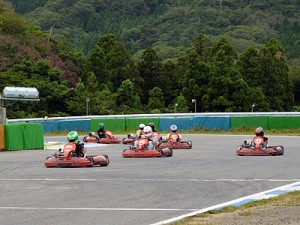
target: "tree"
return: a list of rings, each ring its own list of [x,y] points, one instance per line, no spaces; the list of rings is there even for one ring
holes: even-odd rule
[[[110,74],[110,81],[113,83],[114,89],[113,89],[115,92],[124,80],[129,79],[133,80],[138,77],[138,72],[137,67],[130,54],[126,51],[124,47],[121,43],[117,43],[110,51],[106,56],[107,61],[106,66],[106,67]],[[138,83],[137,86],[139,86]]]
[[[230,112],[247,111],[249,99],[248,100],[249,91],[248,87],[246,83],[237,69],[235,65],[235,61],[237,54],[234,50],[224,38],[223,38],[214,44],[212,51],[212,56],[210,60],[211,69],[210,72],[210,80],[208,85],[207,94],[204,95],[201,100],[203,101],[203,107],[205,111]]]
[[[271,39],[260,52],[260,68],[262,72],[261,75],[261,86],[269,102],[270,102],[271,110],[278,111],[291,111],[294,100],[293,93],[293,87],[292,83],[288,74],[289,72],[288,65],[284,53],[283,49],[279,42],[275,39]]]
[[[134,86],[130,79],[125,79],[127,80],[124,80],[119,88],[118,87],[117,93],[117,97],[116,102],[118,106],[126,105],[127,106],[131,108],[141,108],[141,103],[138,95],[136,91],[135,90]],[[125,113],[124,111],[123,113]]]
[[[149,95],[148,106],[150,110],[156,110],[156,112],[159,112],[164,107],[165,101],[164,103],[164,98],[162,90],[158,87],[154,87],[153,89],[149,91]]]
[[[153,49],[149,48],[143,52],[141,59],[138,62],[138,67],[139,73],[141,77],[145,81],[145,85],[142,88],[144,92],[141,98],[143,104],[147,104],[148,99],[149,95],[149,91],[155,87],[160,87],[164,85],[162,82],[165,81],[161,78],[160,74],[161,68],[161,62],[160,62],[156,53]]]
[[[87,71],[84,73],[92,72],[96,75],[97,79],[97,82],[101,83],[104,82],[104,83],[110,81],[110,80],[106,75],[106,60],[104,52],[101,47],[98,46],[100,45],[96,45],[91,51],[88,56],[87,59],[87,64],[85,70]]]

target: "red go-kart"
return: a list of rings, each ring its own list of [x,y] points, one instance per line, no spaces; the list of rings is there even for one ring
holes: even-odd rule
[[[127,137],[122,139],[122,143],[125,144],[133,144],[136,139],[137,139],[135,134],[128,134]]]
[[[63,149],[60,149],[58,152],[51,156],[48,156],[43,164],[47,167],[91,167],[96,165],[101,166],[107,166],[109,163],[109,159],[107,155],[94,155],[82,157],[77,157],[76,154],[76,144],[71,142],[64,145]],[[84,149],[84,153],[85,155],[85,151]]]
[[[164,148],[181,149],[191,149],[192,147],[192,141],[180,141],[179,139],[179,135],[175,133],[171,133],[173,134],[170,134],[170,138],[167,142],[165,139],[162,139],[162,141],[160,141],[160,143],[158,147],[161,149]]]
[[[83,141],[86,142],[100,143],[105,144],[118,144],[122,141],[118,138],[113,136],[111,131],[107,130],[103,133],[107,136],[104,138],[100,138],[94,133],[96,132],[90,132],[88,136],[83,137]]]
[[[284,148],[282,145],[274,146],[269,146],[265,148],[264,149],[262,143],[263,145],[264,139],[261,137],[255,137],[252,142],[251,140],[246,141],[245,140],[243,144],[238,146],[236,150],[237,155],[242,156],[272,156],[283,155],[284,153]]]
[[[170,148],[159,149],[156,147],[153,149],[149,149],[147,148],[149,140],[146,138],[143,137],[137,140],[137,148],[135,148],[132,146],[124,150],[122,154],[124,158],[138,158],[157,157],[171,157],[173,154],[173,150]]]
[[[122,141],[123,144],[132,144],[137,140],[137,136],[134,134],[128,134],[127,138],[123,138]],[[155,137],[156,137],[157,140],[160,140],[161,139],[160,136],[159,132],[154,132],[151,134]]]

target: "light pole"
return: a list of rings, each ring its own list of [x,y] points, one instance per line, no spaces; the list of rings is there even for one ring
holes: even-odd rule
[[[197,110],[196,109],[196,99],[192,99],[192,103],[194,103],[195,107],[195,114]]]
[[[176,108],[177,110],[178,103],[175,103],[175,114],[176,112]]]
[[[253,112],[254,111],[255,103],[251,105],[251,112]]]
[[[86,97],[86,114],[87,116],[89,111],[88,108],[88,104],[90,100],[89,97]]]

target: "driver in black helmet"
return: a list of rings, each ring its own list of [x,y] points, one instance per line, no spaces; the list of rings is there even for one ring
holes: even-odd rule
[[[158,132],[155,130],[155,126],[153,122],[150,122],[148,125],[152,128],[152,132]]]
[[[103,123],[99,123],[99,129],[97,131],[98,136],[101,140],[101,138],[106,138],[106,136],[104,128],[104,124]]]

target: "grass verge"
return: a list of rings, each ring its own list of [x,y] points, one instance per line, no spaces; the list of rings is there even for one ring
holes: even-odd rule
[[[250,209],[258,208],[262,206],[265,208],[270,207],[300,207],[300,191],[294,191],[279,196],[267,199],[260,200],[248,203],[244,205],[238,207],[232,206],[225,207],[220,210],[212,210],[190,217],[189,217],[177,222],[171,224],[176,225],[192,225],[190,224],[205,225],[209,224],[211,225],[216,224],[216,218],[218,217],[219,220],[222,220],[222,216],[228,216],[228,214],[232,214],[237,212],[236,216],[241,216],[245,217],[254,215],[255,213]]]

